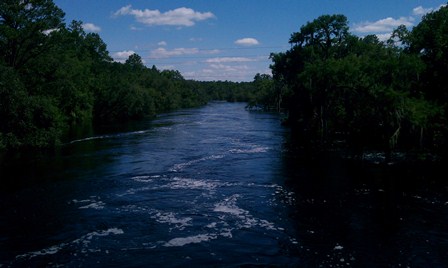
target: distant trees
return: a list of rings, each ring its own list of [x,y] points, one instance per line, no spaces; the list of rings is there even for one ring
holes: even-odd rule
[[[347,19],[342,15],[323,15],[301,27],[299,32],[293,33],[290,39],[291,49],[286,52],[271,54],[273,79],[257,76],[254,81],[258,89],[251,105],[267,107],[271,106],[281,99],[279,106],[284,107],[288,115],[288,122],[294,129],[296,140],[319,147],[332,146],[336,141],[345,140],[347,144],[358,151],[367,148],[381,149],[388,152],[397,147],[404,149],[422,148],[435,149],[446,144],[447,131],[446,122],[448,112],[448,63],[447,59],[448,25],[448,6],[423,17],[422,22],[409,32],[403,25],[396,29],[392,39],[387,42],[381,42],[373,35],[361,38],[350,34]]]
[[[201,105],[212,99],[247,100],[245,85],[251,83],[213,82],[198,82],[185,80],[179,72],[167,70],[161,71],[154,67],[148,69],[139,55],[133,54],[123,63],[114,62],[108,53],[106,45],[97,33],[85,33],[81,21],[74,21],[67,26],[64,22],[64,13],[50,0],[5,0],[0,3],[0,149],[9,148],[36,147],[41,148],[57,145],[66,131],[80,124],[108,124],[152,116],[164,111]]]
[[[133,54],[123,63],[114,62],[107,51],[107,47],[98,34],[84,32],[81,21],[74,21],[67,26],[64,22],[64,13],[50,0],[3,0],[0,4],[0,148],[45,147],[57,145],[65,131],[80,124],[106,124],[144,118],[164,111],[201,105],[210,100],[247,101],[250,109],[286,111],[287,121],[294,130],[296,140],[320,147],[328,147],[342,140],[357,150],[364,148],[379,148],[387,152],[395,148],[410,149],[446,149],[448,133],[446,122],[448,114],[448,6],[423,16],[422,21],[410,31],[403,26],[398,27],[389,41],[381,42],[373,35],[360,38],[350,34],[347,19],[344,15],[323,15],[301,27],[299,31],[292,34],[290,39],[291,49],[284,52],[271,54],[273,75],[257,74],[252,82],[202,82],[185,80],[178,71],[147,68],[140,55]]]

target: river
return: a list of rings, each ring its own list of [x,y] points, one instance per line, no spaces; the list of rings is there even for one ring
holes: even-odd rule
[[[448,203],[447,184],[437,178],[436,166],[433,172],[414,172],[423,168],[394,165],[358,164],[330,154],[311,159],[298,152],[289,140],[290,132],[280,125],[280,117],[276,114],[246,111],[243,103],[214,102],[204,107],[168,113],[121,130],[109,131],[69,142],[55,152],[20,156],[4,160],[1,167],[0,214],[0,267],[214,267],[251,267],[255,266],[296,267],[444,267],[448,264]]]

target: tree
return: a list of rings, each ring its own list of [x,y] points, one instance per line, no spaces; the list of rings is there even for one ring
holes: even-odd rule
[[[429,13],[423,17],[421,22],[417,26],[413,28],[406,40],[410,53],[418,54],[422,58],[426,65],[426,70],[423,75],[422,80],[426,82],[425,87],[427,96],[431,99],[439,102],[440,103],[448,103],[448,6],[444,6],[437,11]]]
[[[50,0],[2,0],[0,3],[0,51],[2,51],[1,58],[7,65],[19,70],[32,59],[47,51],[51,45],[48,35],[53,31],[57,31],[63,27],[63,22],[64,12],[60,9]]]
[[[125,60],[125,65],[126,65],[133,69],[134,70],[141,70],[145,67],[142,59],[138,54],[134,53],[135,54],[130,55],[126,61]]]
[[[10,67],[0,66],[0,149],[5,148],[38,147],[48,147],[58,143],[62,128],[62,121],[58,110],[53,100],[44,96],[29,96],[16,70]]]
[[[331,56],[331,48],[342,44],[349,34],[348,33],[348,23],[347,18],[343,15],[323,15],[301,27],[300,31],[292,34],[289,42],[295,46],[304,47],[311,47],[314,51],[322,53],[327,57]]]
[[[379,149],[389,152],[398,146],[402,148],[410,148],[424,145],[423,133],[430,133],[440,113],[440,107],[425,99],[426,95],[421,86],[421,77],[427,65],[417,56],[409,52],[408,46],[413,40],[406,28],[400,27],[394,32],[394,39],[386,44],[379,41],[377,37],[372,35],[361,38],[349,34],[346,17],[339,15],[324,15],[301,27],[300,31],[291,35],[291,49],[285,52],[271,55],[274,81],[282,83],[292,91],[292,95],[284,96],[288,112],[288,121],[294,128],[297,139],[305,142],[310,141],[323,146],[331,145],[336,140],[345,140],[349,145],[357,148],[368,147]]]
[[[275,110],[279,111],[281,106],[281,102],[282,98],[280,90],[276,90],[273,78],[269,75],[265,74],[259,74],[259,73],[255,75],[253,82],[254,92],[248,104],[248,108],[258,108],[264,110]]]

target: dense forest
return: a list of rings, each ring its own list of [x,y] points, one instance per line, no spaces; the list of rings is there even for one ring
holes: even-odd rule
[[[252,82],[237,83],[228,81],[202,82],[184,79],[178,71],[146,67],[139,55],[133,54],[124,63],[114,62],[99,34],[84,32],[81,21],[74,21],[67,25],[64,20],[64,12],[50,0],[19,1],[15,0],[4,0],[0,4],[0,148],[49,147],[57,145],[68,130],[82,124],[100,125],[150,117],[169,110],[199,106],[211,100],[246,101],[250,109],[275,110],[286,114],[285,123],[292,127],[295,139],[315,148],[327,148],[342,143],[357,151],[367,148],[390,152],[394,149],[407,150],[447,151],[448,85],[448,7],[446,6],[424,16],[421,22],[410,31],[404,25],[397,28],[388,41],[382,42],[374,35],[359,37],[350,33],[347,18],[342,15],[324,15],[302,26],[298,32],[292,33],[289,41],[291,48],[285,52],[271,54],[273,75],[257,74]]]
[[[257,76],[254,82],[260,90],[253,103],[266,107],[285,110],[288,116],[286,122],[293,128],[296,139],[313,148],[328,148],[342,142],[358,153],[365,148],[380,150],[389,153],[395,149],[406,151],[427,151],[443,153],[447,151],[448,85],[448,5],[439,10],[425,15],[420,23],[410,31],[403,25],[395,29],[390,39],[382,43],[375,35],[357,37],[350,33],[347,18],[342,15],[324,15],[301,27],[299,31],[292,34],[289,41],[291,48],[287,52],[271,54],[273,78],[266,76]]]
[[[155,66],[147,68],[138,54],[131,55],[124,63],[114,62],[107,50],[106,45],[97,33],[85,33],[79,20],[66,25],[64,21],[65,13],[50,0],[19,1],[15,0],[3,0],[0,4],[0,148],[42,148],[56,146],[68,130],[83,124],[101,125],[127,121],[152,116],[165,111],[202,105],[211,100],[246,101],[253,90],[251,83],[219,82],[202,82],[185,80],[179,72],[170,70],[158,70]]]

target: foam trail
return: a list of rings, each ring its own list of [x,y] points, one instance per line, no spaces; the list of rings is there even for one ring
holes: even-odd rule
[[[68,144],[72,144],[76,143],[89,141],[94,140],[98,140],[112,138],[116,138],[126,136],[134,135],[139,134],[143,134],[149,131],[147,130],[140,130],[142,131],[137,131],[121,133],[112,135],[102,135],[89,137],[81,139],[74,140],[67,143]]]
[[[224,155],[212,155],[210,156],[204,157],[199,159],[193,160],[187,162],[174,165],[175,166],[168,171],[174,172],[177,172],[182,170],[188,167],[197,163],[209,160],[212,160],[221,159],[225,157]]]
[[[61,250],[71,245],[80,244],[86,247],[94,237],[104,237],[110,235],[117,235],[124,234],[124,230],[116,228],[111,228],[106,230],[100,231],[95,231],[87,234],[71,242],[67,243],[62,243],[39,250],[30,252],[16,256],[16,260],[25,259],[31,259],[39,256],[52,255],[56,254]]]

